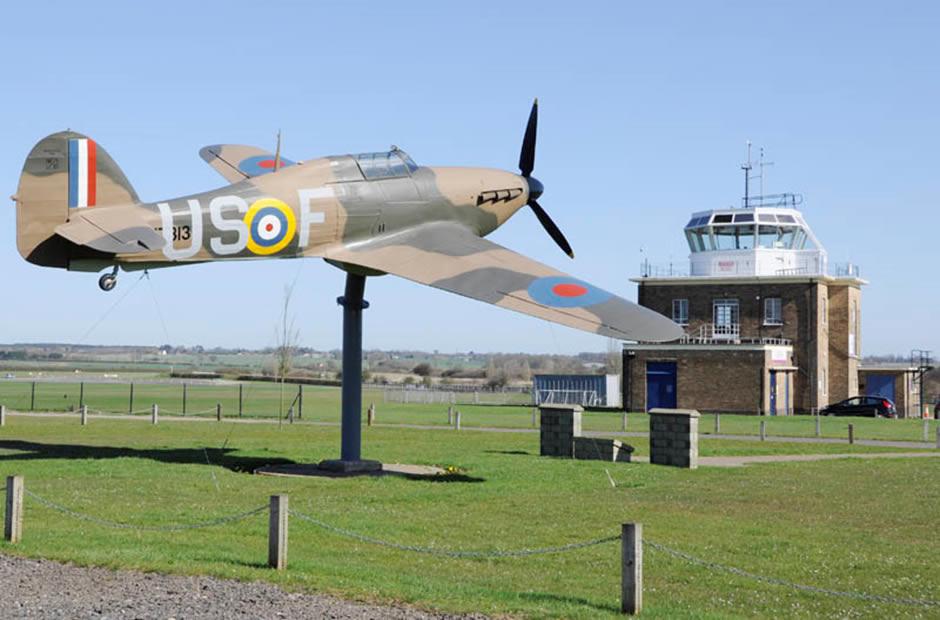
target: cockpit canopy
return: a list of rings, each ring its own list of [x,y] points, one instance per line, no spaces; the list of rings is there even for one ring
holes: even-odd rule
[[[365,179],[370,180],[401,177],[407,177],[419,168],[408,154],[398,148],[394,148],[386,152],[364,153],[356,155],[354,157]]]
[[[685,233],[692,253],[712,251],[733,250],[749,250],[757,248],[800,250],[814,250],[819,248],[814,236],[800,215],[795,210],[769,209],[736,209],[729,212],[712,212],[695,214],[685,227]]]

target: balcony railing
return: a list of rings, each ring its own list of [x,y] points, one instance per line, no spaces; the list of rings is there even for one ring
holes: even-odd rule
[[[774,345],[791,346],[792,340],[774,337],[740,337],[740,324],[715,324],[709,323],[701,325],[697,328],[689,331],[678,340],[682,344],[731,344]]]

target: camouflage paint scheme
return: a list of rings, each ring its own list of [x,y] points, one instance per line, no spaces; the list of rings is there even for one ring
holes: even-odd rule
[[[297,162],[281,159],[275,172],[273,155],[259,148],[239,145],[216,145],[203,148],[199,154],[231,184],[214,190],[151,203],[141,202],[120,169],[100,145],[89,182],[95,186],[93,203],[83,208],[70,208],[70,141],[91,139],[74,132],[60,132],[42,139],[27,157],[16,196],[18,250],[25,259],[35,264],[84,271],[96,271],[117,265],[128,271],[211,261],[268,258],[320,257],[341,268],[368,275],[388,273],[578,329],[620,339],[651,341],[673,340],[682,335],[681,328],[663,316],[483,239],[527,203],[530,188],[526,177],[495,169],[416,166],[402,151],[375,154],[398,169],[394,176],[367,179],[359,156],[342,155]]]

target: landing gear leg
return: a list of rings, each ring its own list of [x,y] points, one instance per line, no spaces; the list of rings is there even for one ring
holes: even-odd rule
[[[118,267],[115,265],[112,272],[102,275],[99,279],[98,286],[104,291],[110,291],[114,289],[117,283],[117,279]]]

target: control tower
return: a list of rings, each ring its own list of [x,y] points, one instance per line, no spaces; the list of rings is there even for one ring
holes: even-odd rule
[[[624,367],[625,403],[628,408],[678,407],[710,411],[783,415],[811,411],[858,394],[858,363],[861,356],[860,321],[861,286],[866,284],[853,264],[830,266],[827,253],[800,210],[803,199],[795,193],[749,196],[750,164],[745,165],[745,194],[740,206],[694,212],[682,230],[690,250],[688,268],[656,266],[645,260],[638,278],[638,303],[670,317],[686,329],[686,336],[673,344],[625,344]]]

